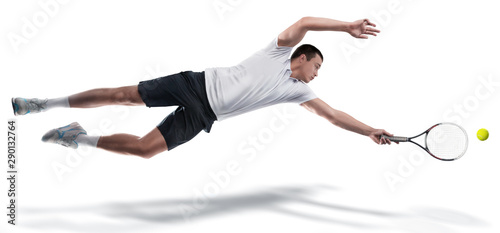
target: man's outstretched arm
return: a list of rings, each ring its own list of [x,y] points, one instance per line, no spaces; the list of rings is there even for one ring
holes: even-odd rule
[[[341,111],[335,109],[331,107],[321,99],[317,98],[300,104],[308,110],[326,119],[333,124],[344,129],[363,135],[370,137],[375,143],[380,144],[391,144],[390,140],[383,138],[381,140],[380,136],[383,135],[394,136],[382,129],[375,129],[357,120],[351,116]]]
[[[341,31],[346,32],[356,38],[366,39],[369,37],[366,35],[371,35],[376,36],[380,31],[374,28],[376,25],[372,23],[367,19],[363,19],[352,22],[345,22],[326,18],[310,17],[304,17],[279,34],[278,39],[278,46],[292,47],[298,44],[303,38],[308,31]]]

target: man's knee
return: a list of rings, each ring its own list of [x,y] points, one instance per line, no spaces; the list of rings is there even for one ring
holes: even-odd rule
[[[146,159],[152,158],[154,156],[169,149],[165,146],[162,146],[154,143],[142,140],[145,138],[142,138],[138,140],[136,148],[136,155]]]
[[[120,105],[137,105],[144,104],[141,97],[140,97],[137,86],[126,86],[128,87],[123,87],[115,88],[111,96],[111,99],[113,103]]]
[[[158,154],[159,153],[149,150],[142,150],[138,156],[139,156],[146,159],[152,158],[154,156]]]
[[[159,153],[159,152],[154,150],[150,148],[144,147],[141,145],[139,145],[139,146],[134,154],[142,158],[148,159],[151,158]]]

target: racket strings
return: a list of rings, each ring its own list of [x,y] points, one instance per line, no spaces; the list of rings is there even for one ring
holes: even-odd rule
[[[427,147],[431,153],[435,156],[439,158],[446,159],[455,159],[461,157],[465,152],[467,148],[468,141],[467,136],[464,130],[458,126],[451,124],[442,124],[435,127],[429,131],[426,139],[426,143]]]

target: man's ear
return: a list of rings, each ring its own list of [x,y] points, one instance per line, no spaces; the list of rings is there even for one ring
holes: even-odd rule
[[[305,54],[301,54],[299,58],[299,60],[301,63],[306,61],[307,58]]]

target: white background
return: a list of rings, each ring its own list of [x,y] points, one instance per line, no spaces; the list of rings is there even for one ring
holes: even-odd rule
[[[351,232],[498,232],[500,160],[498,146],[500,85],[498,31],[498,5],[493,1],[390,1],[235,1],[78,1],[58,2],[41,0],[37,1],[2,1],[0,8],[1,35],[0,46],[2,89],[2,120],[16,119],[18,124],[18,214],[16,227],[7,226],[7,215],[0,218],[0,232],[155,232],[162,230],[181,232],[209,231],[230,232],[280,231]],[[264,46],[302,16],[327,17],[347,21],[370,18],[382,32],[376,38],[360,41],[340,32],[309,32],[302,42],[314,44],[323,52],[325,59],[318,78],[309,84],[321,99],[371,126],[404,136],[416,134],[437,122],[452,121],[462,124],[469,134],[469,149],[464,157],[454,162],[444,162],[433,159],[413,145],[378,146],[366,137],[342,130],[296,105],[279,105],[215,123],[210,134],[202,133],[187,144],[148,160],[81,148],[76,151],[39,141],[47,130],[77,121],[92,134],[130,133],[142,136],[155,127],[174,107],[150,109],[142,107],[106,107],[95,109],[58,109],[41,114],[13,117],[9,100],[12,96],[50,98],[65,96],[92,88],[134,85],[140,81],[186,70],[201,71],[208,67],[234,65]],[[474,136],[479,128],[488,128],[491,137],[482,143]],[[6,209],[8,200],[6,179],[2,179],[1,206]],[[238,172],[227,176],[227,167],[236,164]],[[7,159],[4,155],[1,163],[5,176]],[[217,174],[223,182],[216,183],[210,173]],[[29,35],[22,34],[30,24],[34,24]],[[289,120],[279,120],[282,114],[288,115]],[[484,81],[489,79],[494,83],[485,86]],[[52,2],[48,10],[42,5]]]

